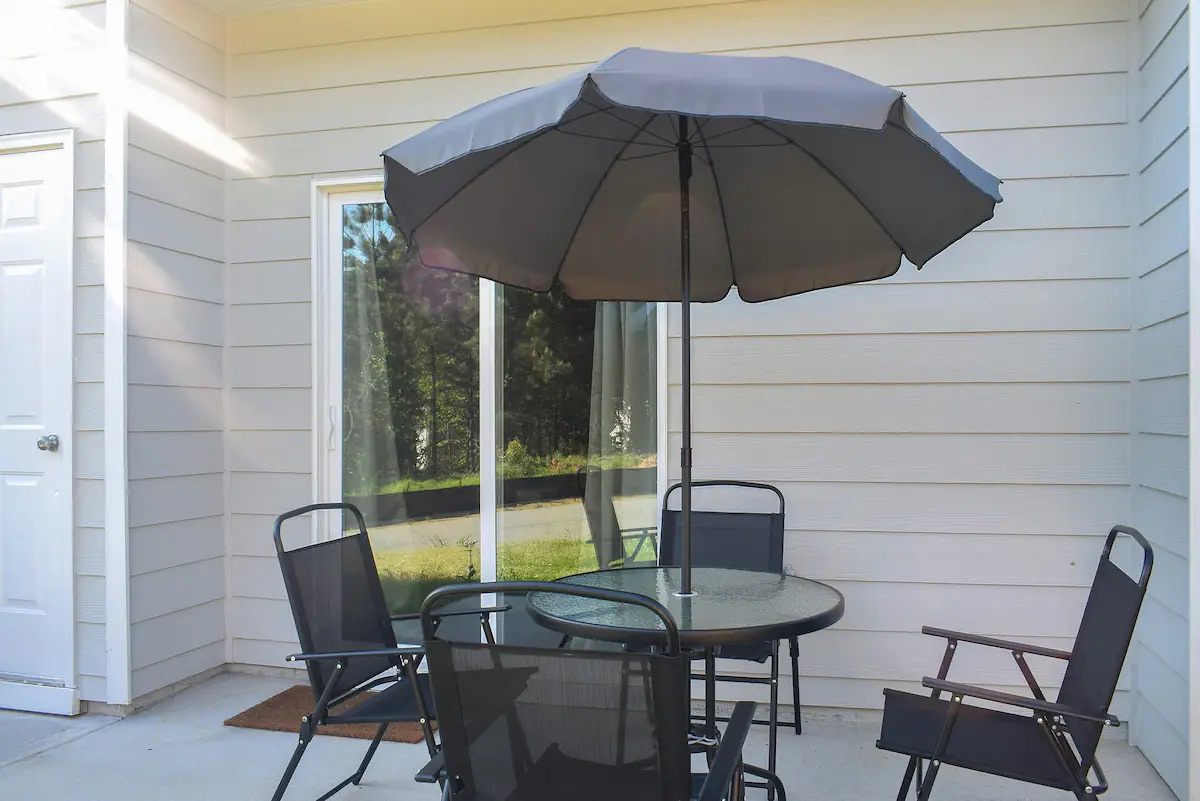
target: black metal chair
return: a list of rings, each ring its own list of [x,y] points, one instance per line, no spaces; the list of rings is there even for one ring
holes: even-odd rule
[[[304,661],[313,694],[314,709],[300,720],[299,740],[272,799],[281,799],[306,749],[320,726],[375,722],[379,726],[356,772],[319,798],[323,801],[348,785],[359,783],[390,723],[420,722],[430,754],[436,751],[431,724],[434,714],[427,676],[416,673],[424,650],[419,644],[398,646],[392,621],[419,617],[419,613],[394,617],[389,615],[362,514],[355,506],[345,503],[326,503],[307,506],[281,514],[274,523],[274,541],[302,652],[288,657],[289,661]],[[283,548],[282,526],[287,520],[320,510],[351,511],[357,523],[358,533],[290,550]],[[438,619],[454,615],[479,615],[487,626],[488,614],[501,608],[443,610]]]
[[[1095,755],[1104,727],[1121,725],[1109,710],[1151,574],[1154,556],[1150,545],[1137,530],[1117,525],[1108,535],[1072,651],[1065,651],[928,627],[922,632],[948,641],[937,678],[924,678],[923,685],[933,691],[929,697],[887,689],[879,748],[910,756],[897,801],[905,800],[915,777],[919,801],[928,800],[941,765],[951,765],[1072,792],[1081,801],[1106,791],[1109,784]],[[1010,651],[1029,687],[1032,698],[949,681],[945,678],[960,642]],[[1056,702],[1048,701],[1026,662],[1026,654],[1066,661],[1067,665]],[[1128,534],[1142,548],[1140,577],[1136,581],[1110,560],[1117,535]],[[1027,711],[1024,715],[964,703],[966,697]]]
[[[688,658],[680,654],[678,629],[667,608],[647,597],[556,582],[505,582],[488,585],[462,585],[439,588],[428,596],[422,610],[433,690],[440,712],[441,751],[416,777],[418,781],[442,783],[444,801],[555,801],[566,798],[576,801],[731,801],[742,796],[741,750],[755,712],[753,702],[739,702],[720,743],[711,754],[708,773],[692,775],[690,766]],[[663,643],[652,653],[578,651],[450,642],[437,638],[435,609],[451,598],[484,593],[559,593],[600,601],[632,604],[651,610],[663,623]],[[782,799],[784,788],[771,776]]]
[[[598,564],[606,568],[621,567],[627,562],[637,562],[641,556],[651,560],[657,550],[656,528],[652,526],[621,528],[611,493],[604,491],[599,470],[582,467],[576,473],[585,516],[596,552]],[[621,557],[613,560],[605,552],[605,546],[620,547]]]
[[[784,574],[783,562],[785,502],[779,489],[768,484],[731,480],[693,481],[693,488],[726,488],[772,494],[773,511],[766,512],[691,510],[692,564],[697,567],[721,567]],[[769,685],[768,720],[755,720],[756,724],[771,726],[768,741],[768,770],[775,771],[778,727],[791,725],[797,735],[802,731],[799,696],[798,659],[798,640],[794,637],[789,639],[791,663],[793,720],[791,724],[780,721],[778,715],[779,643],[771,641],[747,646],[725,646],[717,649],[717,657],[771,664],[769,677],[719,674],[718,681]],[[660,531],[659,565],[678,565],[682,563],[682,512],[670,508],[671,495],[682,486],[677,483],[670,486],[664,495]]]

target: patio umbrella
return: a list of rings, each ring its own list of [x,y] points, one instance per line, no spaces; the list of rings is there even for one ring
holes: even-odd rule
[[[385,151],[385,195],[400,228],[424,265],[467,273],[526,289],[547,291],[557,278],[571,297],[581,300],[682,301],[682,594],[692,593],[690,545],[691,490],[690,302],[722,300],[735,284],[742,300],[756,302],[893,275],[905,256],[918,267],[993,215],[1000,182],[954,148],[911,109],[902,93],[824,64],[790,57],[733,57],[628,49],[558,80],[490,100],[427,129]]]

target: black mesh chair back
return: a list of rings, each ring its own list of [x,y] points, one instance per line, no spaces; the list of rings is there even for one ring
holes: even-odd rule
[[[716,567],[783,573],[784,515],[784,498],[778,489],[770,485],[750,482],[726,480],[693,481],[693,488],[734,488],[769,494],[770,511],[712,511],[697,507],[694,500],[691,518],[692,561],[694,567]],[[659,538],[659,565],[676,566],[682,564],[682,511],[671,508],[673,496],[682,485],[677,483],[670,486],[664,496]]]
[[[683,801],[690,797],[690,761],[687,743],[688,661],[679,654],[678,631],[668,611],[655,601],[641,596],[559,583],[505,582],[496,584],[443,586],[428,597],[422,611],[427,655],[438,711],[443,755],[454,798],[476,801],[614,801]],[[663,647],[659,653],[619,653],[452,642],[436,638],[431,612],[440,604],[458,595],[486,593],[561,593],[609,602],[631,603],[650,609],[664,621]]]
[[[1058,696],[1058,702],[1101,717],[1108,711],[1131,640],[1152,570],[1153,556],[1151,547],[1140,532],[1124,526],[1116,526],[1108,535]],[[1092,764],[1104,725],[1077,718],[1066,718],[1067,725],[1080,755],[1080,762],[1085,772]],[[1144,551],[1139,579],[1133,579],[1112,561],[1112,549],[1117,536],[1122,533],[1129,535]]]
[[[362,513],[352,504],[330,503],[306,506],[281,515],[275,523],[274,541],[301,649],[308,653],[363,651],[396,648],[396,642]],[[281,532],[283,521],[318,510],[348,510],[355,516],[358,533],[290,550],[284,549]],[[331,697],[336,697],[398,664],[396,657],[383,656],[351,660],[337,681]],[[333,671],[331,660],[306,662],[314,696],[320,697]]]

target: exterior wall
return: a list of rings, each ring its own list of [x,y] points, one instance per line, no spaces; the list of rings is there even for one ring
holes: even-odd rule
[[[379,151],[435,120],[499,93],[552,79],[627,45],[689,50],[803,55],[904,88],[925,118],[1007,182],[997,218],[917,274],[910,266],[894,279],[754,307],[727,302],[695,312],[696,460],[699,475],[758,478],[778,483],[788,497],[788,561],[800,573],[832,582],[846,594],[848,613],[836,629],[804,638],[801,696],[816,705],[878,708],[883,686],[911,687],[936,666],[941,646],[918,633],[929,622],[1060,646],[1073,637],[1104,532],[1130,515],[1131,318],[1128,259],[1130,206],[1127,45],[1134,10],[1123,0],[1080,3],[1037,0],[901,3],[760,0],[670,8],[666,4],[625,2],[601,18],[540,3],[472,10],[472,29],[459,31],[461,17],[428,4],[419,11],[381,2],[235,18],[230,24],[229,132],[247,152],[246,168],[233,176],[230,195],[229,324],[231,570],[229,631],[234,662],[277,665],[293,645],[293,627],[269,544],[270,516],[311,499],[310,187],[312,178],[380,170]],[[956,674],[960,679],[1019,689],[1016,670],[964,651]],[[679,332],[672,325],[672,430],[677,434]]]
[[[1134,379],[1133,520],[1152,541],[1156,551],[1155,571],[1141,621],[1135,654],[1133,687],[1137,700],[1130,734],[1181,798],[1187,797],[1188,667],[1188,371],[1189,288],[1188,219],[1188,4],[1182,0],[1140,0],[1134,52],[1135,86],[1132,120],[1137,121],[1136,173],[1138,201],[1133,216]]]
[[[62,9],[40,4],[25,9],[0,27],[0,133],[14,133],[73,128],[76,133],[75,193],[74,402],[74,531],[76,619],[76,665],[81,699],[104,701],[106,696],[103,397],[104,393],[103,330],[104,120],[99,71],[80,67],[98,60],[104,45],[105,5],[101,2],[64,3]]]
[[[224,19],[191,0],[134,0],[129,7],[128,40],[132,81],[128,157],[128,288],[127,292],[129,597],[132,694],[135,698],[225,662],[225,487],[223,373],[227,147],[223,145],[225,74]]]

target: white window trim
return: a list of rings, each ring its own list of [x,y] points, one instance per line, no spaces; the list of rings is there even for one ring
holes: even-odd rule
[[[342,306],[342,284],[332,266],[341,262],[340,214],[333,213],[336,204],[382,202],[383,178],[377,173],[312,180],[312,232],[311,263],[313,404],[312,409],[313,499],[317,502],[334,502],[342,500],[341,471],[333,466],[341,464],[341,397],[332,388],[341,386],[341,349],[333,345],[341,340],[341,318],[333,313]],[[495,581],[498,510],[495,484],[483,478],[497,474],[496,407],[498,400],[497,350],[495,319],[497,288],[493,282],[481,279],[479,295],[480,322],[479,337],[480,373],[480,512],[481,580]],[[667,457],[669,430],[668,303],[658,303],[657,308],[657,472],[656,509],[660,507],[670,472]],[[312,534],[314,543],[329,538],[328,516],[314,516]]]

